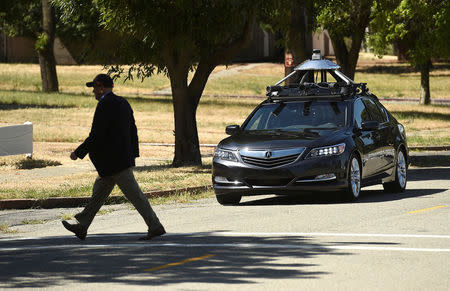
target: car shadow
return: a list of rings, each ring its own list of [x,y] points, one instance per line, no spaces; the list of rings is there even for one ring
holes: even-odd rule
[[[386,193],[382,190],[366,190],[362,189],[358,200],[349,202],[342,200],[338,193],[319,193],[296,196],[289,195],[285,196],[277,196],[266,198],[258,199],[256,195],[254,200],[241,203],[237,206],[255,206],[278,205],[293,205],[316,204],[330,204],[367,203],[380,202],[393,201],[417,197],[428,196],[446,191],[449,189],[410,189],[406,188],[405,192],[399,193]]]
[[[251,284],[260,279],[318,279],[330,273],[320,270],[320,265],[312,264],[310,259],[325,255],[346,256],[352,253],[334,248],[337,242],[327,243],[319,242],[310,237],[296,236],[282,237],[275,235],[271,236],[221,235],[217,232],[211,233],[171,234],[148,241],[137,241],[139,234],[131,233],[121,235],[109,234],[88,236],[84,242],[70,236],[24,239],[0,239],[0,288],[40,288],[58,286],[65,282],[72,284],[95,283],[120,284],[150,286],[164,286],[177,283]],[[171,266],[157,270],[158,267],[177,262],[186,262],[175,266]],[[187,263],[188,259],[205,257],[209,257]]]
[[[253,196],[254,200],[242,202],[238,206],[253,206],[276,205],[316,204],[356,203],[367,203],[393,201],[417,197],[422,197],[444,192],[448,190],[447,188],[442,188],[416,189],[411,186],[407,187],[405,191],[400,193],[385,193],[380,184],[379,189],[362,189],[358,200],[353,202],[347,202],[343,201],[339,194],[331,192],[330,193],[322,192],[301,194],[297,196],[293,195],[275,196],[261,198],[257,198],[260,196]],[[437,180],[447,180],[450,175],[450,168],[416,168],[408,170],[408,181]]]
[[[449,180],[450,176],[450,165],[448,165],[448,168],[441,167],[423,168],[409,168],[408,171],[408,181],[414,181],[435,180]]]

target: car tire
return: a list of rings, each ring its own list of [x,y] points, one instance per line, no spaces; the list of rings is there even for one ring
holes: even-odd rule
[[[393,193],[404,192],[406,187],[407,181],[407,165],[404,152],[402,150],[398,150],[397,158],[395,168],[395,180],[391,182],[383,183],[383,187],[385,192],[389,193]]]
[[[360,194],[361,188],[361,165],[357,155],[353,153],[350,158],[347,172],[348,174],[347,180],[348,178],[347,188],[342,192],[344,201],[354,201],[358,199]]]
[[[240,202],[242,195],[236,194],[223,194],[221,195],[216,195],[216,198],[218,202],[222,205],[236,205]]]

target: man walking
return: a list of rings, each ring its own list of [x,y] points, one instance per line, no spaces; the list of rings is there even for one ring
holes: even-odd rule
[[[126,197],[134,206],[146,222],[148,229],[147,236],[140,239],[148,239],[165,234],[165,230],[136,181],[132,169],[135,165],[135,159],[139,154],[137,130],[131,105],[123,98],[112,93],[113,81],[107,74],[98,74],[92,82],[85,83],[87,87],[93,87],[93,92],[98,102],[95,112],[90,133],[86,139],[70,156],[71,160],[82,159],[88,154],[98,173],[98,176],[93,186],[93,191],[91,199],[82,212],[74,216],[79,223],[71,224],[66,221],[61,221],[65,228],[74,233],[79,239],[84,240],[87,235],[87,231],[95,216],[115,186],[117,184]]]

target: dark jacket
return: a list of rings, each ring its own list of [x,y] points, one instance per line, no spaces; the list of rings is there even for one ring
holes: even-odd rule
[[[96,108],[90,133],[88,137],[75,151],[76,156],[82,159],[89,153],[90,158],[101,177],[113,175],[129,167],[135,166],[135,158],[139,156],[137,129],[135,123],[132,108],[125,99],[110,92],[105,95],[98,103]]]

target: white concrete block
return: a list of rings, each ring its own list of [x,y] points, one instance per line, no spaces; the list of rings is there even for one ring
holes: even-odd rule
[[[25,154],[33,154],[33,125],[31,122],[27,122],[22,125],[14,125],[10,126],[0,127],[0,156],[12,155]]]

